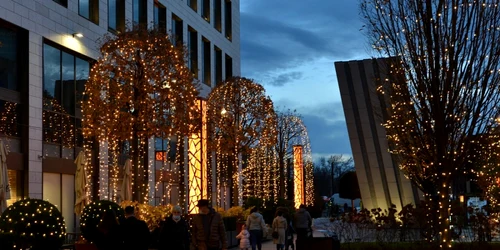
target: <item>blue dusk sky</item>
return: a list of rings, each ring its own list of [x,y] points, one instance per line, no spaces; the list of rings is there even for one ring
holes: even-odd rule
[[[369,58],[373,55],[364,35],[360,30],[363,24],[359,16],[359,0],[241,0],[241,74],[262,84],[278,109],[296,109],[302,116],[309,133],[314,160],[334,154],[352,155],[334,66],[334,62]]]

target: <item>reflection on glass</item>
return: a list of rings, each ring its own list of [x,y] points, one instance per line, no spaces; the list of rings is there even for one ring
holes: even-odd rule
[[[15,136],[19,136],[20,129],[18,120],[19,114],[19,105],[16,103],[0,100],[0,135]]]
[[[17,32],[1,27],[0,28],[0,88],[5,88],[13,90],[18,90],[17,77]]]
[[[61,123],[60,125],[61,116],[60,114],[51,112],[49,111],[43,110],[43,130],[44,132],[43,137],[45,142],[57,143],[58,145],[61,141]]]
[[[61,65],[60,60],[60,50],[50,46],[44,44],[43,48],[44,52],[43,63],[44,63],[43,70],[44,77],[43,78],[43,89],[44,109],[53,110],[52,103],[59,104],[61,100],[60,91],[56,91],[56,83],[61,81],[60,80]]]
[[[113,30],[117,30],[117,5],[116,0],[108,0],[108,27]]]
[[[79,0],[79,14],[84,17],[88,19],[89,19],[90,15],[89,14],[89,0]]]
[[[90,66],[88,61],[78,58],[76,58],[75,70],[76,76],[76,98],[75,102],[76,106],[76,111],[75,116],[77,117],[81,117],[81,102],[83,99],[83,95],[85,86],[85,82],[87,81],[89,74],[89,70]]]
[[[133,0],[133,21],[134,25],[140,24],[139,23],[139,1],[141,0]]]
[[[75,78],[74,80],[75,75],[74,68],[75,70],[74,60],[74,56],[64,52],[62,52],[62,81],[56,82],[56,91],[62,91],[61,97],[62,95],[63,112],[69,114],[74,115],[75,107]]]

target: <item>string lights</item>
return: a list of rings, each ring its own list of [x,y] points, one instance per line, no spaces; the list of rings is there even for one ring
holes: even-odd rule
[[[208,144],[209,150],[217,152],[217,178],[219,181],[217,185],[218,190],[226,190],[225,183],[229,183],[231,192],[233,204],[241,206],[243,199],[243,178],[242,171],[243,159],[250,155],[253,149],[259,146],[273,145],[276,140],[276,117],[272,101],[265,94],[264,88],[260,84],[256,83],[249,79],[240,77],[233,77],[225,81],[212,90],[208,97],[207,104],[207,113],[209,128],[209,135],[211,139]],[[219,201],[226,200],[227,198],[224,193],[224,197],[219,197]]]
[[[172,136],[183,137],[192,134],[192,130],[198,130],[193,125],[199,114],[196,104],[197,92],[192,74],[185,65],[185,52],[171,44],[171,39],[162,32],[155,30],[136,29],[113,36],[105,36],[100,50],[102,55],[94,65],[91,70],[89,78],[85,86],[85,99],[82,104],[83,114],[83,134],[86,139],[88,149],[94,137],[99,143],[100,181],[99,186],[101,199],[109,196],[107,172],[110,165],[112,169],[112,198],[116,200],[117,173],[118,155],[124,151],[117,151],[119,143],[128,142],[128,154],[132,161],[133,177],[133,199],[146,203],[150,198],[149,185],[151,181],[153,162],[152,157],[146,159],[146,155],[152,151],[149,141],[156,137],[167,138]],[[177,150],[177,154],[181,154],[183,150]]]
[[[498,103],[500,103],[500,44],[500,28],[499,7],[497,3],[485,1],[418,1],[398,0],[392,1],[364,0],[361,5],[361,12],[366,22],[366,31],[374,49],[389,57],[378,67],[382,73],[378,79],[378,91],[383,94],[381,101],[384,123],[391,153],[398,158],[400,167],[407,177],[426,194],[425,198],[436,206],[429,206],[429,222],[439,233],[427,240],[437,239],[441,248],[451,247],[450,223],[451,205],[450,199],[455,197],[449,187],[461,176],[475,173],[472,162],[478,159],[491,159],[492,154],[483,149],[484,155],[476,155],[473,150],[481,147],[475,146],[477,137],[490,134],[497,125],[496,119],[499,115]],[[485,173],[484,169],[479,172],[479,176]],[[488,142],[479,140],[479,144]],[[437,215],[435,221],[432,215]]]
[[[14,243],[13,249],[26,249],[30,248],[43,249],[58,249],[62,244],[65,238],[65,223],[61,213],[56,207],[47,201],[36,199],[25,199],[16,202],[5,210],[0,217],[0,233],[5,234],[10,234]]]

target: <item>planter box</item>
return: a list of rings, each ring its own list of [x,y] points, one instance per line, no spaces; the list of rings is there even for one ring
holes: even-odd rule
[[[75,248],[73,249],[78,250],[98,250],[96,246],[94,244],[88,243],[75,243]]]

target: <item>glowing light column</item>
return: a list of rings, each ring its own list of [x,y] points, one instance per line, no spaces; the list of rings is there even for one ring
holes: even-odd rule
[[[305,204],[304,181],[304,176],[303,157],[302,159],[303,154],[303,150],[302,145],[294,145],[293,147],[294,163],[294,197],[295,207],[298,208],[301,204]]]
[[[196,206],[198,200],[208,198],[208,192],[207,153],[207,143],[206,139],[207,135],[206,118],[206,101],[202,100],[198,100],[199,109],[202,113],[201,120],[201,131],[198,133],[192,134],[188,141],[188,209],[189,214],[198,213],[198,209]]]

